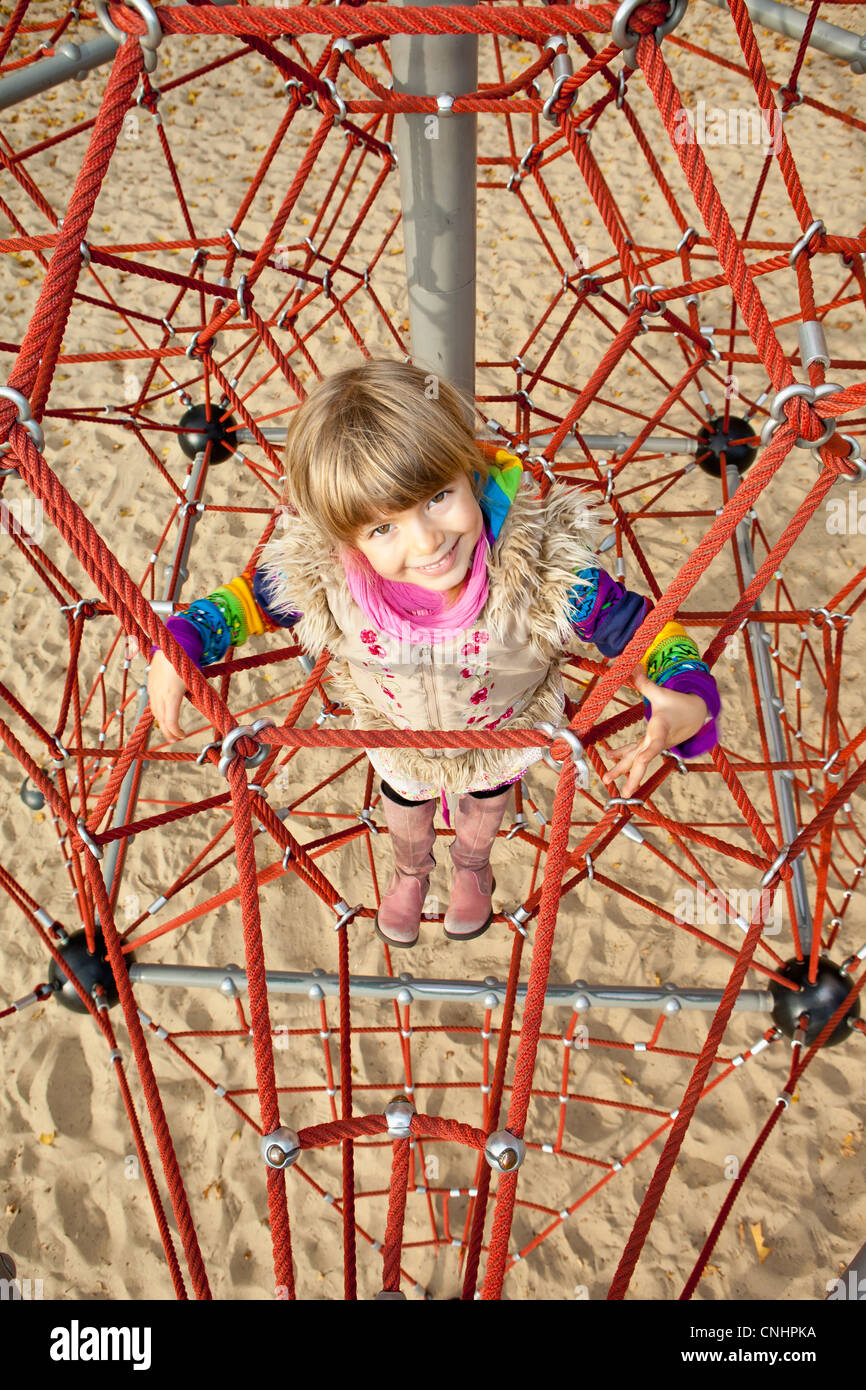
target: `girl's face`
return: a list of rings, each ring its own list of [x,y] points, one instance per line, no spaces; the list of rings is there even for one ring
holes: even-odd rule
[[[367,559],[376,573],[387,580],[413,584],[440,593],[458,593],[468,572],[474,549],[483,529],[483,517],[467,477],[461,474],[432,497],[403,512],[366,524],[356,535],[355,546]]]

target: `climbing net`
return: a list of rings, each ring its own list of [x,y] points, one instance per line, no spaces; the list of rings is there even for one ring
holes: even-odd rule
[[[154,13],[110,3],[106,16],[122,38],[101,101],[37,98],[7,114],[0,150],[7,285],[23,334],[3,342],[4,546],[16,590],[15,658],[0,681],[0,736],[26,778],[14,814],[21,842],[47,834],[69,882],[0,864],[24,971],[50,955],[53,973],[0,1013],[8,1024],[63,985],[105,1038],[177,1296],[210,1297],[209,1270],[179,1154],[187,1145],[178,1072],[211,1097],[208,1123],[247,1146],[243,1193],[271,1238],[277,1296],[315,1296],[316,1247],[297,1232],[332,1232],[346,1296],[596,1295],[696,1293],[750,1168],[806,1079],[820,1087],[823,1048],[856,1074],[864,932],[858,889],[866,847],[857,801],[866,728],[850,665],[866,575],[857,552],[866,363],[855,351],[866,298],[866,232],[809,186],[795,156],[822,127],[835,176],[858,181],[851,138],[865,123],[800,89],[817,3],[802,39],[764,56],[742,0],[712,15],[712,48],[684,20],[665,37],[666,3],[640,5],[612,37],[617,8],[176,5]],[[327,653],[314,667],[287,635],[201,674],[166,633],[161,618],[214,585],[214,554],[251,563],[279,523],[280,437],[309,382],[360,356],[408,356],[394,121],[408,112],[443,121],[472,111],[479,118],[479,432],[522,454],[542,492],[558,477],[589,492],[615,572],[656,602],[635,640],[612,662],[572,653],[565,668],[570,737],[523,731],[358,732],[330,689]],[[443,943],[435,899],[409,976],[370,930],[389,856],[366,747],[550,746],[550,763],[525,778],[494,854],[503,907],[486,939],[460,951]],[[643,711],[622,681],[657,632],[677,615],[695,634],[724,691],[721,746],[687,767],[668,757],[629,802],[604,796],[599,779]],[[717,1219],[699,1215],[669,1277],[638,1263],[654,1222],[667,1222],[691,1122],[722,1130],[737,1087],[749,1100]],[[484,81],[444,113],[436,98],[393,91],[388,40],[394,34],[478,33]],[[2,7],[1,80],[104,35],[85,12],[21,1]],[[156,739],[144,693],[145,655],[157,642],[181,671],[200,722],[178,747]],[[712,161],[693,93],[760,115],[746,165]],[[603,1242],[591,1247],[580,1225],[596,1206],[608,1216]],[[92,981],[85,968],[101,932],[112,975]],[[158,1179],[140,1116],[143,1101],[164,1178]],[[818,536],[820,572],[797,557]],[[671,941],[688,986],[670,983]]]

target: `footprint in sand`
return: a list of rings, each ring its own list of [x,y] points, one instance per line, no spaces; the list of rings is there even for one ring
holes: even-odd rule
[[[79,1041],[74,1038],[66,1040],[62,1047],[58,1049],[46,1089],[46,1100],[58,1134],[74,1138],[86,1138],[92,1132],[92,1079],[90,1069]]]

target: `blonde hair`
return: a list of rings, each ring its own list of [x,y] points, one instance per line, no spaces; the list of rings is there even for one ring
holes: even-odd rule
[[[475,413],[472,400],[445,380],[406,362],[372,359],[332,375],[316,385],[291,419],[286,444],[286,501],[339,544],[353,546],[359,528],[414,507],[463,473],[479,497],[487,478],[487,464],[463,409]]]

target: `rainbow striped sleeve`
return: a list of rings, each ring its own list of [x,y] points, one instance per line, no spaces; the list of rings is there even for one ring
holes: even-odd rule
[[[613,657],[623,651],[651,609],[650,600],[615,583],[605,570],[589,568],[580,572],[570,595],[570,617],[575,633],[584,640],[593,642],[604,656]],[[672,750],[682,756],[696,756],[711,749],[718,741],[716,722],[721,706],[717,686],[695,643],[679,623],[669,623],[662,628],[644,653],[640,663],[651,681],[656,685],[699,696],[705,702],[710,717],[702,729],[683,745]],[[650,702],[643,700],[647,719],[653,714]]]
[[[488,467],[488,478],[480,500],[480,504],[489,524],[491,542],[497,538],[523,478],[523,467],[519,458],[502,449],[498,449]]]
[[[203,667],[222,660],[229,648],[242,645],[250,637],[281,627],[292,627],[299,617],[296,613],[275,615],[270,611],[261,572],[257,570],[252,573],[252,581],[247,573],[236,577],[204,598],[194,602],[182,613],[169,618],[166,625],[196,664]]]

